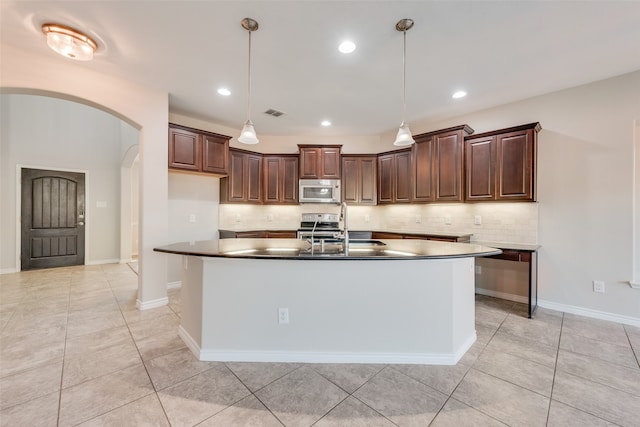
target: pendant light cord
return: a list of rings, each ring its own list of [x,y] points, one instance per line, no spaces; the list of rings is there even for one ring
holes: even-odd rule
[[[406,122],[405,121],[406,113],[406,28],[403,32],[403,110],[402,123]]]
[[[251,36],[252,32],[253,31],[249,30],[249,40],[248,63],[248,92],[247,113],[247,117],[250,122],[251,118]]]

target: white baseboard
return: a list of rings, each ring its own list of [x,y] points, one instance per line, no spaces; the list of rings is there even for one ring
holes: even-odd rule
[[[112,264],[116,264],[120,263],[120,259],[119,258],[115,258],[113,259],[107,259],[99,260],[85,261],[85,265],[93,265]]]
[[[157,299],[143,302],[138,299],[136,301],[136,307],[140,310],[145,310],[164,306],[168,304],[168,297],[165,297]]]
[[[498,298],[517,302],[521,303],[528,304],[528,297],[523,296],[490,290],[476,287],[474,291],[478,294],[494,297]]]
[[[640,282],[636,281],[630,281],[629,284],[630,287],[634,289],[640,289]]]
[[[181,288],[182,284],[182,282],[180,281],[174,281],[176,282],[171,282],[167,283],[167,289],[172,289]]]
[[[570,305],[557,303],[550,301],[538,299],[538,306],[541,307],[554,310],[583,316],[593,318],[609,321],[620,323],[633,326],[640,327],[640,318],[622,315]]]
[[[19,270],[16,268],[3,268],[5,269],[0,269],[0,275],[5,274],[17,273]]]
[[[181,325],[178,330],[179,335],[185,344],[200,361],[241,362],[273,362],[296,363],[355,363],[378,364],[416,364],[439,365],[455,365],[476,341],[476,331],[464,344],[460,350],[455,353],[364,353],[290,351],[261,351],[239,350],[213,350],[201,349],[198,344]]]

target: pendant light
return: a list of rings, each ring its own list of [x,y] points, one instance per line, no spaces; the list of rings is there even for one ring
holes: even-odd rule
[[[245,144],[255,144],[259,143],[253,124],[250,117],[251,113],[251,33],[259,28],[258,22],[250,18],[246,18],[241,21],[241,26],[249,32],[248,79],[248,91],[247,114],[247,119],[238,138],[238,141]]]
[[[412,144],[415,142],[411,134],[411,132],[408,126],[405,122],[406,108],[406,32],[413,27],[414,23],[412,19],[405,18],[400,20],[396,24],[396,30],[403,32],[403,114],[401,123],[395,140],[393,145],[400,146],[407,146]]]

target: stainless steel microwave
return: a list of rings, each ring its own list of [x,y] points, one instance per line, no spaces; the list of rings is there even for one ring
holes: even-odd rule
[[[336,179],[323,179],[319,180],[311,179],[299,179],[299,203],[328,203],[339,204],[341,201],[341,191],[340,180]]]

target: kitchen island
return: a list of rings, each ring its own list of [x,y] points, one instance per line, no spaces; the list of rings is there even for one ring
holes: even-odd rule
[[[278,362],[455,364],[475,341],[474,257],[497,255],[501,250],[481,245],[405,239],[371,240],[352,240],[346,251],[341,242],[325,242],[323,246],[296,239],[225,239],[218,241],[188,242],[169,245],[153,250],[183,256],[180,336],[200,360]]]

